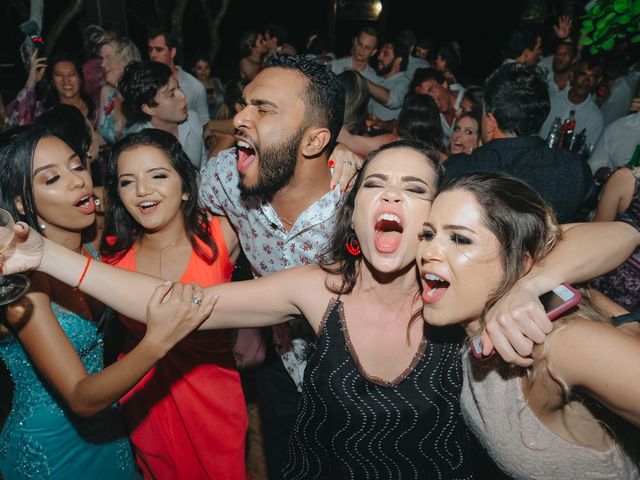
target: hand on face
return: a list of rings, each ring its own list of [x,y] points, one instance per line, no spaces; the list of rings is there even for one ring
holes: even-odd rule
[[[338,144],[332,153],[329,162],[329,167],[333,168],[332,178],[330,186],[333,190],[338,184],[343,192],[351,187],[358,171],[362,166],[363,158],[355,154],[342,144]]]
[[[486,225],[486,212],[472,193],[461,189],[453,189],[440,194],[435,200],[425,226],[417,257],[424,288],[423,299],[425,303],[423,313],[426,321],[434,325],[466,324],[468,335],[476,335],[481,326],[478,320],[488,301],[504,280],[503,248],[495,234]],[[532,363],[531,356],[534,343],[542,343],[552,327],[535,291],[521,278],[486,314],[482,343],[484,355],[490,355],[494,347],[505,361],[525,367]]]

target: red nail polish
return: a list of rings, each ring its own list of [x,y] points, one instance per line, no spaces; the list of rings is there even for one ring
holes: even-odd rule
[[[335,165],[335,164],[334,160],[331,160],[331,158],[328,162],[328,166],[330,167],[334,167]]]

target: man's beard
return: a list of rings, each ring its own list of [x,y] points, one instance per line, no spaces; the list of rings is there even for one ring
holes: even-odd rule
[[[384,77],[389,73],[390,73],[393,67],[393,62],[390,62],[389,64],[383,67],[378,66],[378,68],[376,68],[376,72],[380,77]]]
[[[292,136],[276,145],[267,147],[258,152],[258,173],[256,183],[252,186],[246,186],[240,178],[239,184],[241,198],[256,196],[269,200],[281,189],[289,183],[295,172],[298,151],[305,129],[302,125]]]
[[[568,72],[571,68],[571,64],[561,65],[559,68],[554,61],[552,64],[552,69],[554,73],[558,74],[562,74]]]

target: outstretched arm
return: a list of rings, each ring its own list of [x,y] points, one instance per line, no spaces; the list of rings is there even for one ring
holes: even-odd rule
[[[11,247],[3,253],[3,273],[37,269],[71,286],[78,286],[80,290],[99,300],[124,315],[141,322],[145,322],[146,305],[154,290],[163,280],[139,273],[124,270],[96,261],[88,262],[87,258],[40,236],[20,222],[16,227],[16,237]],[[322,295],[324,284],[324,273],[318,267],[303,267],[283,271],[257,280],[216,285],[205,290],[205,298],[220,294],[215,314],[201,328],[224,328],[275,325],[303,312],[315,328],[319,323],[330,294]]]
[[[534,266],[529,273],[518,281],[508,294],[503,297],[489,312],[486,318],[486,327],[482,337],[483,353],[488,356],[494,347],[506,362],[528,367],[532,362],[530,358],[534,343],[542,343],[553,327],[538,299],[539,296],[554,288],[563,282],[574,283],[582,282],[611,271],[625,261],[640,243],[640,233],[631,226],[620,222],[603,222],[597,223],[574,224],[563,226],[564,233],[563,238],[546,258]]]
[[[172,347],[200,324],[211,313],[215,300],[206,300],[199,304],[192,303],[193,288],[188,285],[162,285],[155,291],[147,308],[148,320],[147,332],[137,346],[121,360],[99,372],[89,375],[75,350],[52,311],[46,278],[40,274],[34,274],[31,292],[7,308],[7,326],[20,341],[38,371],[61,395],[76,414],[86,416],[95,414],[115,402],[135,385]]]
[[[583,319],[570,320],[566,328],[554,332],[547,351],[555,372],[570,386],[585,392],[613,412],[640,427],[640,383],[637,378],[640,367],[640,340],[622,332],[610,326]]]

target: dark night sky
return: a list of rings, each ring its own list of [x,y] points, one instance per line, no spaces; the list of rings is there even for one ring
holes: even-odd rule
[[[517,24],[525,0],[493,0],[484,2],[464,0],[386,0],[386,33],[392,35],[404,28],[412,28],[417,34],[430,36],[437,44],[456,39],[462,44],[463,70],[460,76],[469,83],[478,83],[499,63],[502,46]],[[235,75],[239,56],[236,45],[245,28],[259,28],[267,23],[280,23],[289,30],[290,42],[297,46],[301,45],[306,32],[311,28],[326,30],[329,5],[329,0],[231,0],[230,7],[221,25],[222,45],[214,66],[214,74],[226,81]],[[17,62],[17,48],[22,38],[17,26],[21,19],[8,3],[3,0],[0,4],[0,41],[4,47],[0,51],[0,85],[6,100],[24,83],[24,74],[19,66],[14,68],[6,65]],[[190,2],[185,16],[184,41],[187,56],[206,45],[205,26],[197,2]],[[372,22],[338,19],[336,26],[335,50],[339,55],[348,53],[351,35],[361,26],[368,23],[382,30],[384,26]],[[77,50],[82,43],[78,23],[71,23],[55,49]],[[133,16],[128,15],[129,34],[141,48],[145,43],[145,29]],[[52,18],[67,5],[68,0],[46,0],[45,31]],[[151,5],[150,0],[129,0],[131,6]],[[562,0],[552,0],[551,4],[562,4]],[[337,0],[342,3],[354,0]]]

